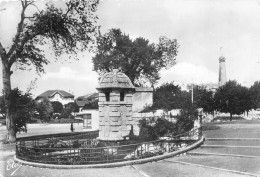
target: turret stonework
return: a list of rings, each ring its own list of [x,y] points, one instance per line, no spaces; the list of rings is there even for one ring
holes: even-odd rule
[[[97,89],[99,92],[99,139],[106,141],[112,141],[123,140],[125,136],[129,135],[129,133],[133,124],[132,113],[132,107],[133,103],[132,99],[135,88],[128,77],[123,73],[115,69],[111,72],[107,73],[102,76],[99,83],[99,87]]]
[[[223,56],[222,55],[219,59],[219,87],[224,85],[226,82],[227,81],[226,76],[226,70],[225,61],[225,57]]]

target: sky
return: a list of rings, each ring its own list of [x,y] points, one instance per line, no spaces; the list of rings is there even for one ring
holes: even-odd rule
[[[164,69],[160,71],[161,78],[156,86],[166,82],[173,82],[183,87],[187,84],[192,82],[196,84],[207,83],[217,83],[219,67],[220,47],[223,47],[223,54],[226,59],[226,71],[228,80],[236,80],[241,84],[245,86],[250,87],[255,81],[260,80],[260,0],[159,0],[104,0],[100,2],[97,13],[102,34],[113,28],[120,28],[124,33],[129,34],[131,38],[143,37],[154,43],[159,43],[159,36],[165,36],[171,39],[177,39],[180,46],[178,52],[176,65],[169,69]],[[52,63],[44,67],[46,73],[39,76],[35,72],[33,68],[28,71],[15,70],[12,76],[12,88],[17,87],[25,91],[29,86],[31,82],[37,79],[32,91],[33,95],[36,96],[47,90],[56,89],[61,89],[69,92],[75,95],[76,97],[90,93],[95,92],[98,85],[98,74],[93,70],[92,57],[96,54],[85,52],[80,54],[80,61],[73,60],[65,61],[66,55],[62,56],[62,62],[54,62],[51,56],[46,49],[47,55]],[[6,47],[10,46],[13,37],[15,33],[20,11],[20,2],[16,1],[12,2],[0,1],[0,41]],[[0,73],[0,82],[2,83],[2,73]],[[39,7],[45,2],[39,1]],[[62,5],[63,1],[54,1]]]

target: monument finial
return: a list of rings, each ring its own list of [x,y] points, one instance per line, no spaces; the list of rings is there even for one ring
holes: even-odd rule
[[[223,47],[221,45],[220,50],[220,56],[224,56]]]

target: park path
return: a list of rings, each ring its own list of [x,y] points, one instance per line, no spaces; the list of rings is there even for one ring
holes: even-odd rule
[[[77,177],[85,176],[92,177],[104,177],[121,177],[164,177],[168,176],[181,177],[197,177],[219,177],[260,176],[260,122],[257,123],[248,123],[220,124],[221,129],[204,131],[204,135],[206,139],[203,145],[199,148],[191,151],[184,155],[179,156],[166,159],[156,162],[122,167],[114,168],[82,169],[48,169],[26,166],[25,165],[7,169],[8,165],[12,163],[12,158],[15,152],[14,149],[14,145],[0,145],[0,177],[4,176],[25,177],[55,177],[66,177],[70,176]],[[37,128],[37,132],[42,131]],[[45,127],[46,130],[49,127]]]
[[[217,125],[222,128],[215,130],[208,130],[203,132],[205,138],[205,142],[201,147],[188,152],[186,156],[181,156],[168,159],[166,160],[176,163],[178,162],[182,164],[190,165],[214,169],[218,169],[221,171],[232,171],[249,176],[260,176],[260,123],[258,122],[252,123],[248,121],[243,123],[225,124]]]

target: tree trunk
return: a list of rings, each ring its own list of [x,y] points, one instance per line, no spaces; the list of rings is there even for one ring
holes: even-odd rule
[[[232,113],[230,113],[230,121],[232,121]]]
[[[2,65],[3,89],[3,93],[5,102],[6,114],[6,125],[7,129],[6,142],[12,143],[16,141],[16,137],[14,121],[13,115],[12,115],[10,110],[11,106],[11,79],[10,81],[11,73],[10,68],[9,68],[7,63],[6,60],[2,59]]]

